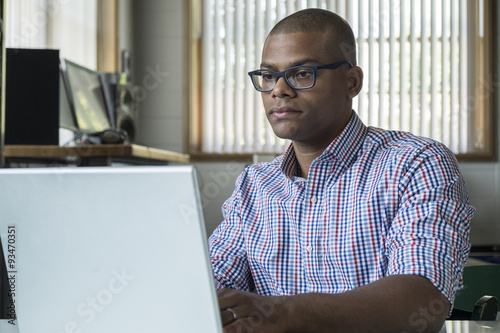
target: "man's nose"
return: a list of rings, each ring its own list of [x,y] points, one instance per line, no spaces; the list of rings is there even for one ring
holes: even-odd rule
[[[273,96],[280,97],[287,95],[288,96],[295,94],[295,90],[291,87],[289,85],[286,81],[284,77],[280,77],[276,82],[272,92]]]

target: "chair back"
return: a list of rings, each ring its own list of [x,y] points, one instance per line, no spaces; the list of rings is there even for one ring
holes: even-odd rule
[[[466,266],[463,275],[463,289],[457,292],[454,304],[454,308],[472,312],[475,304],[480,298],[486,295],[494,296],[500,300],[500,265],[481,265],[477,266]]]
[[[498,301],[500,298],[500,265],[480,265],[476,266],[466,266],[463,275],[463,289],[457,292],[455,299],[453,315],[458,319],[465,319],[465,317],[456,317],[457,314],[470,314],[470,319],[477,320],[485,320],[484,315],[489,314],[494,313],[495,317],[499,310]],[[492,316],[487,315],[488,319]],[[496,312],[493,308],[496,307]]]

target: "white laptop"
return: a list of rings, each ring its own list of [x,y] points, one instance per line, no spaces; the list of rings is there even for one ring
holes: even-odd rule
[[[189,332],[222,332],[207,244],[196,174],[193,166],[167,166],[163,167],[123,167],[12,169],[0,169],[0,234],[10,276],[15,276],[15,303],[19,333],[80,332],[84,333]]]

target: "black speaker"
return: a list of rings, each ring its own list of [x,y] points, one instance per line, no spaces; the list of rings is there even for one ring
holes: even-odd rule
[[[131,83],[131,53],[127,50],[122,50],[121,55],[121,64],[116,87],[115,110],[116,127],[127,132],[129,140],[132,144],[135,141],[137,126],[139,103],[134,95],[133,86]]]
[[[59,67],[60,59],[58,50],[36,49],[18,49],[8,48],[6,52],[5,103],[5,145],[59,145]]]
[[[127,142],[131,143],[134,142],[136,131],[136,117],[138,105],[132,94],[132,89],[130,84],[124,82],[126,81],[124,74],[116,73],[102,73],[102,80],[107,102],[107,107],[112,113],[110,116],[112,127],[118,129],[124,130],[127,134]]]
[[[116,100],[115,111],[116,127],[123,130],[127,132],[130,143],[134,142],[136,135],[136,123],[138,115],[138,111],[139,103],[134,97],[131,85],[127,84],[118,84],[116,92]]]

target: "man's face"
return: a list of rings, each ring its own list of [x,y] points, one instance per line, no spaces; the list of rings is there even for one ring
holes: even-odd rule
[[[281,138],[291,139],[295,143],[310,146],[326,147],[343,129],[351,117],[351,99],[348,95],[348,71],[346,65],[336,69],[321,69],[317,71],[316,83],[312,88],[303,90],[295,90],[288,85],[283,78],[279,79],[272,91],[261,93],[267,117],[276,135]],[[346,60],[347,59],[336,59],[326,52],[324,44],[326,39],[326,34],[322,32],[316,33],[302,33],[278,34],[269,36],[264,46],[262,57],[261,69],[268,69],[276,71],[282,71],[290,67],[303,65],[318,66]]]

